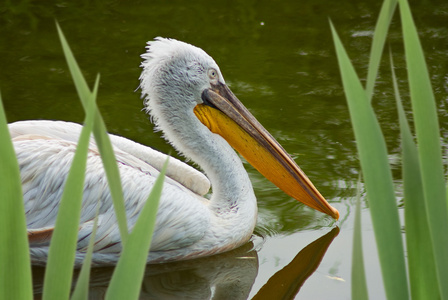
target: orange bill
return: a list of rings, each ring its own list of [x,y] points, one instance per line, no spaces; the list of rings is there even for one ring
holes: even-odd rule
[[[242,104],[225,84],[219,83],[211,88],[204,91],[202,97],[204,103],[196,106],[194,111],[199,120],[213,132],[220,135],[252,165],[264,176],[287,194],[310,207],[327,214],[335,219],[339,219],[339,212],[327,202],[300,168],[282,147]]]

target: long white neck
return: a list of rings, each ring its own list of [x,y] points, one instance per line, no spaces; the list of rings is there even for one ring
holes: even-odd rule
[[[192,111],[188,111],[182,118],[176,118],[177,113],[172,108],[159,113],[163,113],[164,117],[158,119],[158,127],[163,130],[167,139],[175,148],[183,153],[186,157],[190,158],[200,166],[211,181],[213,192],[210,202],[210,209],[219,214],[224,214],[232,211],[236,209],[243,209],[254,210],[256,215],[256,200],[250,179],[239,157],[227,142],[220,136],[213,133],[199,121]]]

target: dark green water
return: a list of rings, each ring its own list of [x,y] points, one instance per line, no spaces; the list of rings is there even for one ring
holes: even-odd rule
[[[98,102],[109,131],[166,152],[172,150],[157,133],[153,133],[152,125],[142,110],[142,100],[137,90],[140,59],[147,41],[159,36],[176,38],[203,48],[218,62],[227,82],[238,97],[296,160],[322,193],[342,214],[339,222],[305,207],[284,194],[247,164],[259,202],[258,238],[254,240],[258,264],[245,264],[250,270],[240,274],[248,283],[241,286],[226,282],[236,290],[252,298],[272,276],[287,265],[306,246],[338,225],[341,231],[330,246],[318,269],[301,287],[296,297],[310,299],[349,299],[355,186],[359,170],[354,139],[338,71],[328,20],[333,21],[361,77],[365,78],[372,33],[380,7],[380,1],[308,1],[198,1],[188,5],[181,1],[80,1],[73,3],[68,1],[40,2],[25,1],[0,4],[0,87],[8,121],[35,119],[65,120],[82,122],[84,116],[66,65],[55,29],[55,18],[59,21],[89,83],[93,84],[96,74],[101,74]],[[426,54],[440,113],[442,137],[447,137],[448,63],[448,3],[444,1],[410,1]],[[393,167],[398,160],[399,143],[387,54],[381,67],[374,99],[374,104],[389,146]],[[363,225],[365,259],[370,296],[375,299],[384,298],[367,203],[364,196]],[[188,283],[194,277],[187,266],[176,266],[162,275],[147,275],[144,291],[148,296],[160,290],[159,278],[172,282],[171,295],[183,295],[193,288]],[[406,79],[399,18],[395,15],[388,44],[393,52],[404,99],[407,99]],[[219,298],[222,281],[198,284],[193,280],[203,294]],[[398,195],[400,191],[400,170],[395,166]],[[218,257],[213,263],[219,268],[228,263]],[[204,267],[195,267],[205,272],[212,263],[207,261]],[[109,275],[96,272],[100,282]],[[200,278],[211,276],[195,274]],[[236,269],[247,270],[238,265]]]

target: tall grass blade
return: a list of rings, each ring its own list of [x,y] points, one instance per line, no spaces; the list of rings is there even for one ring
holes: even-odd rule
[[[103,163],[113,201],[122,242],[125,243],[128,233],[123,194],[120,176],[113,149],[106,131],[106,127],[98,109],[96,109],[93,131],[94,135]],[[89,90],[86,82],[82,75],[82,73],[78,66],[70,48],[57,22],[56,23],[59,35],[71,74],[73,78],[78,94],[82,94]],[[81,98],[81,101],[85,110],[87,106],[87,102]]]
[[[154,230],[157,211],[162,190],[165,173],[168,163],[168,158],[161,171],[142,210],[134,227],[128,238],[128,242],[124,245],[120,259],[115,269],[106,295],[106,299],[137,299],[141,290],[141,286],[153,232]]]
[[[0,247],[0,299],[32,299],[31,268],[23,201],[22,192],[21,180],[18,163],[12,143],[0,94],[0,179]]]
[[[353,241],[352,266],[352,286],[351,290],[352,294],[352,299],[360,299],[358,300],[368,299],[368,293],[365,272],[363,254],[362,244],[361,225],[361,192],[360,179],[358,180],[357,189],[355,215]]]
[[[71,299],[77,299],[81,300],[84,299],[88,299],[88,292],[90,276],[91,266],[91,262],[94,245],[97,227],[100,204],[101,199],[98,199],[95,217],[93,227],[84,261],[80,272],[78,276],[77,282],[74,290]],[[95,100],[97,94],[99,78],[98,78],[94,88],[93,94],[95,95]],[[94,110],[89,113],[90,116],[94,116],[96,111],[95,112],[96,103],[94,102],[90,105],[93,105]]]
[[[404,0],[399,0],[404,41],[409,85],[417,139],[419,148],[419,156],[422,178],[424,195],[433,247],[439,286],[442,299],[448,299],[448,257],[447,253],[448,245],[448,214],[442,156],[440,141],[440,131],[435,100],[425,59],[408,3]]]
[[[368,197],[381,266],[386,294],[389,299],[408,299],[408,292],[403,246],[400,229],[400,225],[395,197],[391,171],[389,165],[385,141],[372,107],[357,75],[339,38],[332,24],[331,25],[332,32],[341,73],[342,80],[357,144],[358,152]]]
[[[370,56],[367,79],[366,84],[366,93],[369,100],[371,100],[373,93],[375,83],[378,72],[380,62],[384,47],[385,42],[390,24],[397,4],[397,0],[385,0],[382,5],[382,7],[377,22],[373,38]]]
[[[423,191],[420,166],[417,147],[414,141],[402,104],[394,69],[392,55],[390,55],[390,60],[393,83],[398,113],[399,119],[402,148],[402,166],[404,193],[405,209],[405,227],[406,231],[407,255],[412,300],[425,299],[439,299],[440,297],[435,268],[432,242],[430,236]]]
[[[96,213],[93,226],[92,231],[83,264],[77,280],[76,285],[71,298],[73,300],[79,300],[88,299],[89,282],[90,278],[91,266],[92,257],[94,246],[96,233],[97,229],[99,209],[100,205],[100,201],[98,201],[97,206]]]
[[[43,299],[68,299],[72,284],[73,266],[75,258],[81,208],[84,186],[85,173],[90,136],[92,131],[96,107],[95,103],[96,93],[99,81],[98,75],[95,85],[94,94],[87,93],[81,96],[89,101],[85,123],[82,129],[78,144],[69,173],[66,180],[61,200],[53,234],[50,244],[48,260],[45,275],[45,281],[43,293]]]

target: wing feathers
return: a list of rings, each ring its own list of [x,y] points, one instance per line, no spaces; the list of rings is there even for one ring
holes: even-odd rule
[[[75,123],[60,121],[43,121],[22,121],[9,124],[10,134],[14,140],[51,139],[60,139],[76,143],[78,139],[82,126]],[[134,167],[139,167],[145,163],[150,165],[160,171],[167,157],[168,156],[151,148],[137,143],[122,137],[110,134],[109,136],[113,145],[124,153],[126,153],[135,158],[132,163]],[[205,195],[210,189],[210,182],[205,175],[188,165],[174,158],[170,158],[170,160],[166,175],[193,191],[195,193],[201,196]],[[96,149],[95,140],[92,137],[91,144]]]

